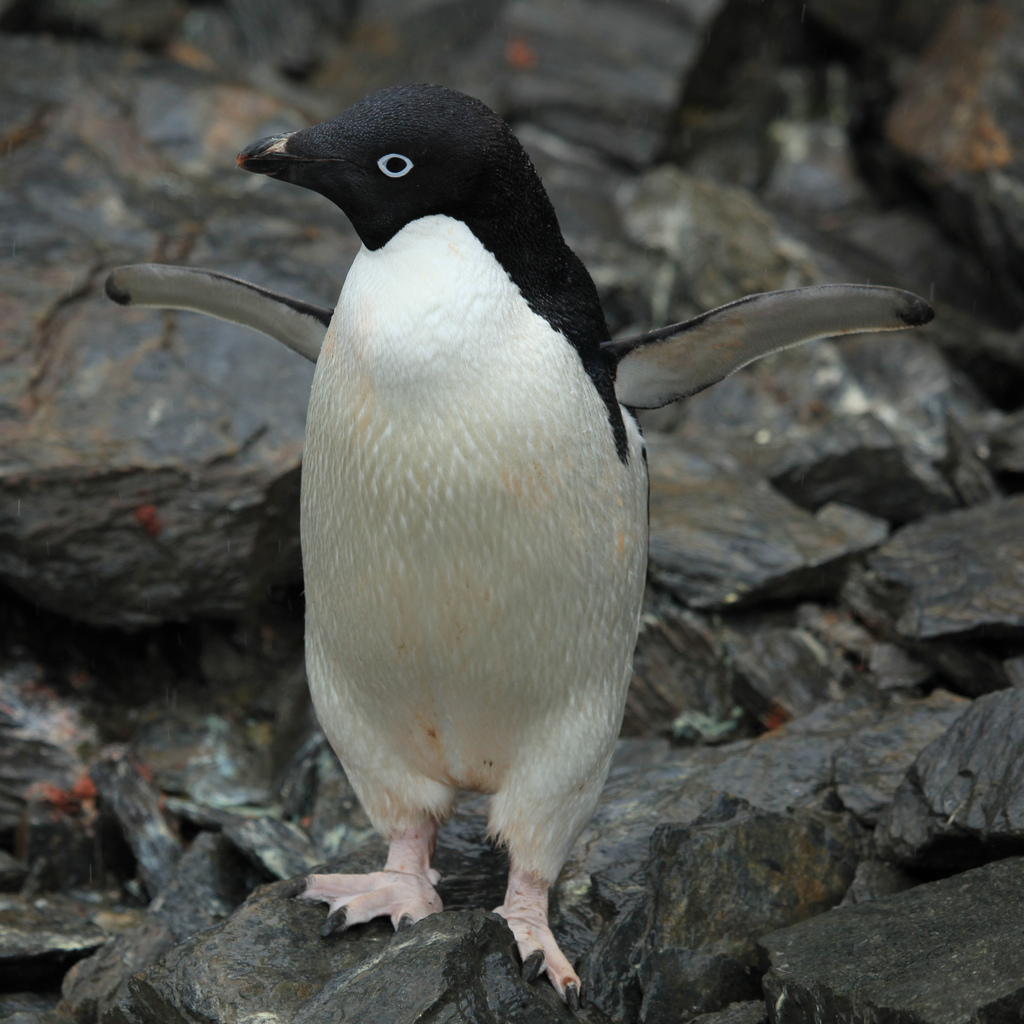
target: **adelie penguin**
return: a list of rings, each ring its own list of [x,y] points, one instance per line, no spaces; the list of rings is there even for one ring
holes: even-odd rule
[[[817,337],[912,327],[933,318],[929,305],[910,293],[879,287],[831,285],[749,296],[687,322],[612,342],[591,277],[563,239],[552,205],[523,148],[500,117],[472,97],[433,85],[384,89],[324,124],[251,143],[237,158],[239,167],[319,192],[343,210],[363,242],[332,313],[212,272],[152,265],[118,268],[106,289],[115,302],[199,310],[265,331],[317,363],[308,413],[301,497],[301,534],[307,610],[305,658],[318,718],[375,827],[391,842],[384,870],[366,875],[314,875],[294,886],[294,895],[329,904],[323,935],[383,915],[401,927],[442,909],[431,862],[436,832],[462,788],[492,794],[489,827],[511,853],[507,895],[497,911],[514,932],[527,979],[545,971],[561,997],[576,1008],[581,984],[547,924],[548,891],[598,799],[622,717],[644,588],[648,535],[645,445],[632,410],[654,408],[699,391],[764,354]]]

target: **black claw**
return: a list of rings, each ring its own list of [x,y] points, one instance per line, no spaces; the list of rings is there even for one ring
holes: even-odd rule
[[[544,965],[545,960],[543,951],[539,948],[530,953],[522,965],[521,977],[527,983],[533,983],[539,975]]]
[[[401,916],[396,926],[396,931],[402,931],[411,928],[414,922],[412,916],[407,913]]]
[[[346,907],[342,906],[328,916],[321,930],[320,934],[322,938],[326,938],[333,934],[343,932],[347,926],[346,922],[347,914]]]
[[[300,895],[305,892],[308,886],[308,878],[302,877],[303,878],[294,879],[277,892],[278,897],[282,899],[293,898]]]
[[[580,1001],[578,988],[574,982],[565,987],[565,997],[567,1005],[573,1013],[577,1013],[580,1008]]]

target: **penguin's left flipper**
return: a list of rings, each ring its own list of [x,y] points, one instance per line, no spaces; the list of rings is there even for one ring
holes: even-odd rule
[[[177,309],[203,313],[265,333],[315,363],[334,310],[276,293],[236,278],[206,269],[154,264],[138,264],[117,267],[107,276],[105,288],[108,297],[121,305]]]
[[[653,409],[697,393],[758,358],[812,339],[845,334],[903,329],[928,323],[935,315],[927,302],[909,292],[893,288],[846,284],[829,284],[750,295],[689,320],[633,337],[607,342],[601,347],[615,365],[615,392],[619,403],[629,408]]]

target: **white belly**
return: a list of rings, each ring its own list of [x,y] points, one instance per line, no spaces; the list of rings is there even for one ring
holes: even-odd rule
[[[628,415],[629,464],[618,460],[606,410],[573,349],[531,310],[499,265],[461,222],[432,216],[409,225],[378,252],[361,251],[347,279],[318,364],[309,409],[302,489],[302,531],[311,691],[324,729],[364,793],[384,757],[445,785],[495,792],[518,763],[543,757],[564,772],[590,757],[603,761],[617,733],[635,638],[646,563],[646,474],[638,431]]]

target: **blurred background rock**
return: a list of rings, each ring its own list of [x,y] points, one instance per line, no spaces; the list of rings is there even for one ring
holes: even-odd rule
[[[0,991],[0,1014],[27,1024],[53,1012],[64,973],[63,1020],[135,1020],[142,1004],[175,1020],[217,1009],[191,1004],[167,971],[199,971],[207,954],[184,941],[203,927],[273,957],[256,939],[261,904],[230,916],[250,887],[334,857],[374,859],[376,840],[310,714],[304,684],[297,502],[309,365],[270,340],[197,315],[115,308],[101,293],[106,271],[123,262],[162,261],[207,266],[331,306],[359,243],[341,214],[320,197],[235,171],[234,154],[251,139],[327,119],[379,86],[426,79],[474,93],[510,120],[548,187],[566,235],[595,277],[613,334],[656,327],[756,291],[841,280],[910,287],[936,305],[935,323],[908,333],[820,342],[761,361],[694,399],[643,417],[651,445],[652,568],[622,744],[597,824],[580,840],[560,887],[561,927],[605,1013],[622,1020],[686,1019],[743,1000],[751,1022],[772,948],[751,943],[843,899],[850,905],[1024,851],[1019,783],[1005,784],[984,814],[944,806],[935,751],[965,766],[992,744],[1005,765],[1024,756],[1016,699],[1024,674],[1024,11],[1003,0],[294,0],[0,0],[0,891]],[[716,848],[738,878],[744,842],[771,849],[798,838],[811,853],[783,870],[818,877],[824,903],[793,897],[780,917],[737,889],[719,930],[698,934],[663,903],[673,883],[664,852]],[[500,859],[476,837],[482,809],[470,800],[441,841],[455,908],[500,900]],[[501,951],[502,934],[467,916],[441,944],[470,933]],[[302,998],[255,996],[251,1012],[298,1013]],[[304,1000],[342,968],[328,957],[314,967]],[[560,1011],[528,989],[534,1020]],[[969,706],[978,726],[946,732]],[[316,936],[302,916],[277,924]],[[364,957],[386,940],[372,925]]]

